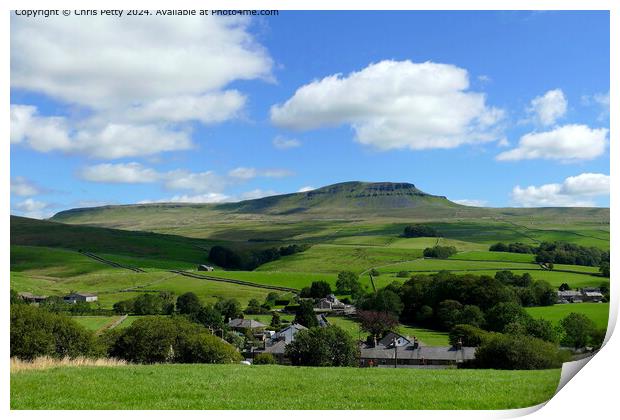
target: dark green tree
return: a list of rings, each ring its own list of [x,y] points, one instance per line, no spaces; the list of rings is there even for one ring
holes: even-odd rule
[[[310,292],[310,296],[313,298],[323,298],[332,293],[330,284],[325,281],[315,281],[311,283]]]
[[[486,323],[488,330],[492,331],[503,332],[505,327],[509,324],[514,323],[520,323],[524,325],[529,316],[519,304],[511,302],[503,302],[496,305],[486,313]]]
[[[560,321],[560,325],[563,330],[563,336],[560,342],[567,347],[580,348],[588,346],[593,343],[593,338],[597,332],[597,328],[593,321],[583,314],[572,312]]]
[[[195,293],[191,292],[187,292],[177,297],[176,307],[177,311],[182,314],[193,315],[198,313],[202,307],[200,300]]]
[[[301,300],[295,316],[294,322],[302,325],[308,328],[317,327],[318,325],[318,321],[314,311],[312,302],[309,300]]]
[[[274,328],[276,331],[282,328],[282,323],[280,315],[278,312],[273,312],[270,324],[270,327]]]
[[[315,366],[356,366],[358,362],[359,349],[356,343],[349,333],[336,326],[332,325],[324,328],[315,327],[310,329],[298,332],[293,342],[286,346],[286,354],[294,365]]]
[[[344,294],[351,293],[354,291],[358,291],[361,289],[361,285],[359,281],[359,277],[356,273],[349,271],[343,271],[338,274],[338,277],[336,283],[336,289],[337,293]]]
[[[232,298],[228,299],[219,299],[213,307],[220,312],[224,317],[225,322],[231,319],[239,318],[243,316],[241,305],[238,300]]]

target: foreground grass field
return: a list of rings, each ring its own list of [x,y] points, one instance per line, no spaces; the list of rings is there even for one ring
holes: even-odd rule
[[[26,371],[11,374],[10,405],[12,409],[503,409],[527,407],[541,403],[552,397],[559,382],[560,370],[529,371],[396,369],[320,368],[276,366],[208,365],[135,365],[114,367],[68,367]]]

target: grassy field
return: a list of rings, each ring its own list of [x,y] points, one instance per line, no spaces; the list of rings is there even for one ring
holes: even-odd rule
[[[373,267],[396,262],[409,260],[421,257],[422,249],[406,249],[386,247],[357,247],[326,244],[315,245],[305,252],[285,257],[258,267],[258,271],[315,272],[338,272],[344,270],[349,270],[359,273]]]
[[[110,367],[68,367],[25,371],[11,374],[10,409],[313,409],[503,409],[527,407],[541,403],[551,398],[559,382],[560,370],[527,371],[390,369],[322,368],[277,366],[203,365],[145,365]]]
[[[584,314],[596,324],[598,328],[607,328],[609,313],[609,303],[579,303],[577,304],[561,304],[544,307],[536,307],[526,308],[526,311],[535,318],[544,318],[556,324],[563,318],[572,312]]]
[[[334,289],[337,278],[337,273],[323,273],[301,272],[256,271],[223,271],[219,270],[212,273],[206,273],[215,276],[225,278],[242,280],[260,284],[290,287],[300,289],[307,286],[310,286],[313,281],[321,280],[329,283]]]
[[[72,319],[87,329],[94,331],[98,331],[118,320],[122,317],[118,316],[73,316]]]
[[[482,251],[470,251],[466,252],[460,252],[450,257],[451,260],[493,261],[510,262],[533,263],[535,256],[532,254],[525,254],[504,252]]]

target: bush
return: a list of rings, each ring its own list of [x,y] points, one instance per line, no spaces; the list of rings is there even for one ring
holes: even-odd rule
[[[433,227],[426,225],[414,224],[416,225],[409,225],[404,228],[403,236],[408,238],[423,237],[435,237],[439,236],[437,232]]]
[[[375,277],[376,277],[380,276],[380,272],[374,268],[373,268],[369,270],[369,272],[370,276]]]
[[[569,347],[580,348],[597,344],[593,339],[597,334],[597,329],[595,324],[585,315],[578,313],[571,313],[560,321],[560,325],[563,331],[563,335],[561,341],[562,344]]]
[[[357,366],[359,351],[357,344],[350,334],[338,327],[333,325],[323,328],[316,327],[298,332],[293,342],[286,346],[285,355],[289,357],[293,365],[314,366]]]
[[[460,338],[462,346],[477,347],[481,345],[483,341],[490,333],[480,328],[475,327],[471,325],[464,324],[460,324],[453,327],[449,334],[449,341],[451,345],[456,346]]]
[[[526,370],[539,369],[548,369],[561,367],[563,362],[568,360],[567,354],[559,350],[556,345],[529,336],[502,334],[495,333],[490,335],[483,340],[481,345],[477,348],[475,356],[476,358],[474,363],[476,367],[490,369]]]
[[[435,246],[431,248],[425,248],[423,252],[424,257],[433,258],[446,259],[453,255],[457,253],[457,249],[453,246]]]
[[[85,329],[69,317],[63,315],[51,313],[41,308],[30,305],[15,304],[10,306],[10,356],[26,360],[31,360],[40,356],[48,356],[56,358],[62,358],[66,357],[73,358],[80,356],[87,357],[97,357],[102,355],[102,350],[98,345],[93,333]]]
[[[410,277],[410,273],[407,271],[400,271],[397,273],[397,277],[400,278],[406,278]]]
[[[216,363],[221,364],[238,362],[242,360],[241,354],[232,346],[217,337],[204,332],[189,335],[185,340],[182,347],[180,347],[178,356],[174,358],[176,362],[187,363]]]
[[[153,363],[175,362],[186,363],[229,363],[240,360],[240,355],[233,347],[207,332],[205,328],[193,323],[182,317],[165,318],[161,317],[150,317],[137,320],[130,326],[119,334],[111,346],[110,351],[111,356],[124,359],[131,362],[148,364]]]
[[[271,353],[260,353],[255,356],[253,360],[253,364],[258,365],[263,365],[276,364],[276,361],[274,357]]]

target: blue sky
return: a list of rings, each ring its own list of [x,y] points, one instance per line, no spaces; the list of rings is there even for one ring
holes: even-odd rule
[[[28,19],[13,16],[11,31],[11,153],[12,213],[45,218],[59,210],[81,206],[161,201],[220,202],[288,192],[350,180],[410,182],[422,190],[468,204],[495,206],[609,206],[609,16],[607,12],[469,12],[280,12],[280,16],[256,19],[203,18],[146,18],[139,22],[126,18],[83,17]]]

